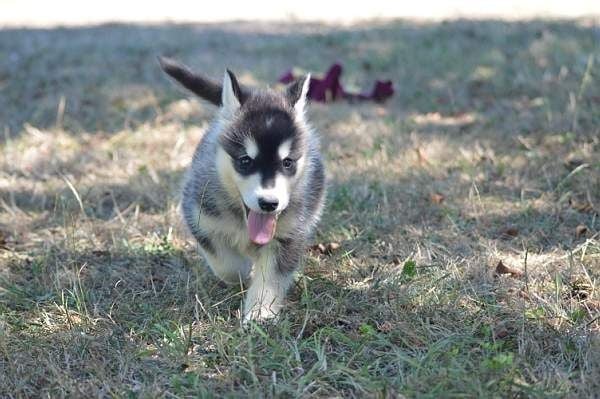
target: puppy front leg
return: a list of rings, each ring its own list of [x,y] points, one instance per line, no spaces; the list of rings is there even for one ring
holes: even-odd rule
[[[258,267],[255,273],[248,289],[244,303],[244,324],[251,320],[266,320],[276,317],[283,306],[286,291],[292,280],[292,274],[284,275],[281,274],[271,268]]]
[[[265,320],[273,318],[277,315],[283,306],[286,292],[288,288],[293,280],[293,272],[297,269],[301,256],[303,246],[298,243],[293,244],[290,240],[282,240],[280,244],[274,248],[265,248],[254,267],[254,272],[244,303],[244,324],[251,320]]]

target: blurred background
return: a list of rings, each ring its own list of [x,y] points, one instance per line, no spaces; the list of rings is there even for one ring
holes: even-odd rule
[[[204,3],[181,0],[167,1],[120,1],[116,0],[94,1],[58,0],[50,2],[31,0],[1,0],[0,26],[27,26],[77,25],[93,23],[121,22],[211,22],[237,20],[288,20],[346,22],[377,18],[414,18],[430,20],[449,18],[496,18],[519,19],[542,17],[591,17],[600,13],[600,6],[596,0],[585,0],[563,1],[559,0],[495,1],[461,0],[454,1],[428,0],[413,2],[374,0],[367,3],[311,0],[298,1],[255,0],[250,2],[240,1],[228,1]]]

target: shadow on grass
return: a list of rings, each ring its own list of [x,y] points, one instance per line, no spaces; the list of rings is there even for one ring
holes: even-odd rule
[[[238,329],[237,311],[240,301],[237,289],[225,289],[207,272],[190,267],[196,259],[169,246],[168,241],[152,245],[112,251],[67,251],[55,248],[42,255],[12,261],[9,279],[2,278],[0,300],[5,345],[0,362],[4,371],[0,380],[3,394],[42,395],[89,395],[101,392],[110,395],[169,393],[182,396],[200,392],[264,395],[270,392],[282,395],[343,393],[353,396],[384,393],[412,395],[562,395],[575,392],[569,383],[583,375],[589,377],[591,393],[596,383],[592,375],[597,362],[592,349],[594,336],[582,335],[575,322],[557,326],[524,299],[515,294],[509,281],[499,280],[475,293],[465,284],[464,277],[444,268],[420,268],[410,276],[396,266],[384,267],[361,280],[355,272],[336,279],[327,279],[325,268],[342,261],[343,255],[327,259],[311,258],[305,277],[294,287],[282,319],[275,326],[251,326],[248,330]],[[561,384],[555,384],[556,370],[569,370]]]
[[[102,250],[69,250],[63,245],[53,246],[45,251],[9,260],[0,280],[0,312],[2,316],[3,341],[10,347],[9,351],[2,350],[0,388],[1,395],[96,395],[100,392],[109,395],[156,393],[168,386],[173,376],[182,373],[191,345],[188,327],[195,323],[194,331],[202,331],[213,317],[224,322],[236,317],[237,304],[226,297],[240,298],[233,289],[226,290],[198,261],[197,256],[175,249],[170,241],[163,237],[152,243],[130,243],[118,249]]]

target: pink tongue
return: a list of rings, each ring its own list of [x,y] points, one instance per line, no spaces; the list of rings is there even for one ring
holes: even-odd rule
[[[248,231],[251,241],[257,244],[262,245],[267,244],[274,236],[276,224],[276,218],[274,214],[267,214],[259,213],[249,210],[248,217]]]

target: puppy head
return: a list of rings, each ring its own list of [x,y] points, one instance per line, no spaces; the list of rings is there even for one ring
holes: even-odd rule
[[[303,170],[309,133],[304,118],[306,100],[310,79],[309,75],[300,79],[287,88],[284,92],[265,90],[252,92],[240,86],[234,74],[230,71],[226,71],[221,84],[215,83],[172,61],[161,60],[161,64],[166,72],[199,96],[219,106],[218,123],[220,128],[219,145],[217,156],[217,168],[226,188],[239,194],[246,211],[250,238],[256,243],[263,244],[269,241],[273,236],[278,215],[288,207],[292,190]]]
[[[237,95],[240,91],[235,88],[237,84],[232,74],[228,73],[224,76],[221,116],[225,121],[220,141],[224,154],[221,154],[231,166],[222,169],[234,181],[247,209],[255,212],[280,214],[289,204],[291,190],[303,168],[307,137],[306,129],[303,120],[304,104],[308,87],[308,79],[303,79],[284,93],[270,91],[256,92],[244,99]]]

